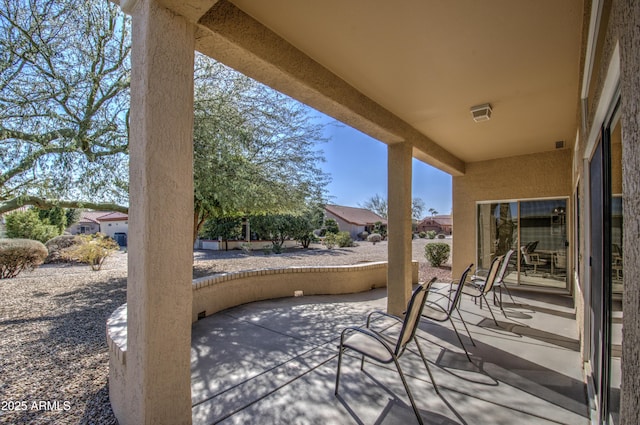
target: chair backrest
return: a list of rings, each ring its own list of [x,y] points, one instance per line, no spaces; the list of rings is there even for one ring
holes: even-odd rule
[[[459,282],[458,286],[450,303],[447,313],[450,316],[455,308],[457,308],[457,306],[461,297],[463,287],[466,280],[467,276],[470,272],[473,266],[473,263],[471,263],[462,274],[458,282]]]
[[[505,254],[503,262],[497,276],[496,283],[502,283],[506,273],[511,258],[515,251],[512,249]]]
[[[403,323],[395,349],[395,354],[398,358],[402,354],[406,346],[414,337],[425,303],[427,294],[431,286],[437,279],[436,276],[428,282],[421,284],[414,290],[409,302]]]
[[[530,256],[529,258],[529,253],[526,248],[526,246],[522,246],[521,249],[522,258],[524,262],[526,265],[530,265],[531,263]]]
[[[491,291],[496,280],[498,275],[498,271],[501,263],[505,256],[498,256],[493,259],[491,263],[485,283],[482,290],[485,294]]]

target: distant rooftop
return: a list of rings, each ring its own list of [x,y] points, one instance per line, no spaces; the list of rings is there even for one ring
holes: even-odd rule
[[[387,220],[372,211],[362,208],[334,205],[325,205],[325,210],[349,223],[357,225],[365,225],[374,224],[378,222],[385,224],[387,224]]]

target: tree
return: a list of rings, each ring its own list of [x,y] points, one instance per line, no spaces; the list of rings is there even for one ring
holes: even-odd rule
[[[92,207],[124,211],[128,192],[128,159],[129,55],[130,47],[128,18],[120,12],[117,5],[107,2],[60,0],[0,0],[0,158],[0,213],[15,209],[23,205],[71,207]]]
[[[413,198],[412,201],[412,218],[416,220],[420,220],[422,218],[423,212],[425,208],[425,202],[420,198]]]
[[[378,194],[376,194],[363,203],[359,204],[360,207],[372,211],[378,215],[383,218],[388,218],[388,204],[387,199]],[[417,220],[421,218],[423,212],[425,207],[424,201],[420,198],[412,198],[412,217]]]
[[[433,208],[429,208],[428,211],[432,216],[434,216],[438,214],[439,214],[439,212]]]
[[[195,78],[194,136],[194,241],[206,219],[217,217],[234,217],[269,214],[299,214],[309,202],[319,202],[323,199],[328,176],[317,166],[324,158],[315,143],[325,140],[322,134],[322,126],[314,122],[305,106],[206,57],[197,56]]]
[[[363,203],[359,204],[360,207],[372,211],[381,217],[386,219],[388,215],[388,204],[386,198],[385,198],[378,194],[376,194]]]

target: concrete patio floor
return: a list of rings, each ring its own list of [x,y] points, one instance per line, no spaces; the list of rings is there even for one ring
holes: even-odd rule
[[[339,396],[334,396],[334,390],[340,332],[346,326],[363,325],[369,312],[386,307],[386,289],[341,296],[305,296],[251,303],[221,312],[196,322],[192,330],[192,382],[193,424],[413,424],[417,421],[401,382],[393,366],[367,363],[362,373],[359,358],[349,355],[343,359]],[[436,393],[413,342],[400,360],[425,424],[589,424],[589,412],[579,353],[579,344],[571,297],[520,293],[515,294],[517,304],[505,302],[506,318],[497,307],[493,309],[500,326],[494,324],[485,305],[482,310],[464,295],[462,302],[462,313],[477,345],[473,347],[458,319],[456,323],[474,363],[468,362],[449,323],[442,324],[422,319],[417,336],[442,394]]]

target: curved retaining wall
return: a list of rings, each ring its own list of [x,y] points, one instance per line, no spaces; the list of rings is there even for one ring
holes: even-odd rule
[[[387,262],[373,262],[343,266],[295,267],[249,271],[221,274],[193,280],[192,321],[238,305],[262,300],[295,296],[298,290],[305,295],[314,295],[343,294],[360,292],[387,286]],[[113,312],[107,321],[107,341],[109,349],[109,392],[113,410],[117,417],[126,409],[125,391],[126,385],[127,317],[126,303]],[[413,261],[412,266],[412,283],[418,283],[418,262]]]
[[[194,322],[200,317],[208,316],[222,310],[242,304],[262,300],[294,296],[296,291],[301,291],[305,295],[319,295],[355,293],[386,286],[387,282],[387,262],[374,262],[353,265],[337,266],[298,267],[268,269],[221,274],[194,280],[192,319]],[[412,262],[412,283],[418,283],[418,262]]]

